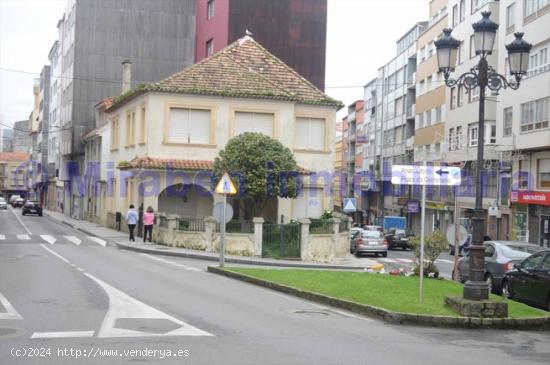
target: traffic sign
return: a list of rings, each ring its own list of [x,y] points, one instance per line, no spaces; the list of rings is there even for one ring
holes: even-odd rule
[[[233,209],[231,205],[230,204],[219,202],[221,203],[216,203],[213,208],[213,216],[219,224],[220,223],[227,223],[232,219],[233,215]],[[225,207],[225,213],[224,210],[224,205]],[[224,220],[224,216],[225,214],[225,218]]]
[[[344,198],[344,204],[343,211],[346,213],[351,213],[356,212],[356,208],[357,204],[356,202],[356,198]]]
[[[230,177],[229,174],[225,173],[224,174],[217,184],[215,191],[218,194],[226,194],[233,195],[237,193],[237,190]]]
[[[391,182],[395,185],[444,185],[453,186],[461,184],[461,172],[459,167],[441,166],[426,166],[404,165],[394,165],[392,168],[392,175]]]

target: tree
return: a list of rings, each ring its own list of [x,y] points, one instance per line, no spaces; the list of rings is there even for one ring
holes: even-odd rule
[[[263,134],[246,132],[230,140],[224,148],[215,159],[213,168],[215,177],[219,179],[225,172],[229,173],[237,186],[239,198],[243,198],[251,203],[253,216],[259,216],[270,198],[274,197],[289,198],[295,198],[297,194],[299,181],[297,164],[292,152],[278,141]]]
[[[440,230],[437,230],[425,236],[424,255],[425,266],[424,275],[427,276],[431,273],[437,277],[439,272],[435,262],[443,251],[448,247],[448,241],[445,236]],[[420,237],[414,237],[410,243],[414,247],[417,264],[415,268],[415,273],[419,272],[420,254]]]

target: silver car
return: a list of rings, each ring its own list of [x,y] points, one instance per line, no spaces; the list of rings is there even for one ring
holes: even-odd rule
[[[355,239],[355,254],[358,258],[363,254],[367,254],[369,253],[377,255],[379,254],[383,256],[383,257],[387,257],[388,248],[388,244],[382,232],[375,230],[363,230],[360,236]]]
[[[0,197],[0,209],[4,209],[7,210],[7,203],[4,198]]]
[[[490,290],[496,293],[500,293],[502,288],[502,281],[506,272],[512,269],[515,263],[518,263],[533,253],[540,251],[542,248],[537,245],[516,241],[484,241],[485,251],[485,272],[484,276],[486,281],[489,285]],[[469,279],[469,253],[458,261],[459,280],[464,283]]]

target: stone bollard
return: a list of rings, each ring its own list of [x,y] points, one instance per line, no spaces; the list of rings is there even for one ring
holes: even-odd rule
[[[179,228],[178,225],[178,220],[179,216],[177,215],[167,215],[167,221],[168,229],[173,230],[175,230]]]
[[[309,219],[305,218],[299,220],[300,226],[300,257],[302,261],[307,261],[309,256],[309,226],[311,222]]]
[[[216,228],[216,226],[217,222],[215,218],[211,216],[209,216],[204,218],[205,228],[205,238],[206,242],[205,243],[207,252],[213,252],[213,247],[214,235]]]
[[[263,227],[264,219],[261,217],[255,217],[253,218],[254,230],[254,250],[253,255],[257,257],[261,257],[262,255]]]

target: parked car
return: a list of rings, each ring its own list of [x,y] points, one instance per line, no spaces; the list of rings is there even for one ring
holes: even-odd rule
[[[459,245],[459,253],[458,251],[459,256],[461,256],[468,253],[469,246],[471,245],[472,239],[472,234],[468,234],[468,237],[465,242]],[[454,256],[455,254],[455,247],[454,243],[449,243],[449,255]]]
[[[404,250],[411,249],[412,247],[411,242],[410,244],[410,239],[414,237],[414,233],[409,230],[403,229],[390,229],[386,235],[386,238],[388,242],[388,249],[390,250],[394,248],[398,247]]]
[[[537,245],[514,241],[488,241],[484,243],[485,247],[485,270],[484,277],[489,285],[491,292],[500,293],[504,277],[506,272],[512,269],[514,264],[518,263],[533,253],[540,251],[542,249]],[[469,280],[469,254],[462,258],[458,262],[458,270],[459,280],[462,282]]]
[[[379,254],[383,256],[383,257],[387,257],[388,245],[387,241],[384,237],[382,232],[375,230],[363,230],[359,236],[355,240],[355,253],[356,257],[360,257],[363,254],[367,254],[369,253],[377,255]]]
[[[25,202],[25,200],[21,198],[16,198],[12,204],[12,205],[14,208],[23,207],[23,206]]]
[[[42,208],[38,202],[36,201],[26,201],[22,208],[22,215],[31,214],[36,214],[40,216],[42,216]]]
[[[506,273],[503,282],[502,294],[508,298],[521,301],[534,306],[543,308],[550,311],[550,250],[545,250],[534,254],[525,259],[521,262],[514,265],[514,268]]]
[[[361,233],[363,230],[362,228],[358,227],[352,227],[350,230],[350,253],[355,253],[355,241]]]
[[[19,195],[12,195],[9,199],[9,204],[13,206],[15,202],[17,199],[21,199],[21,196]]]
[[[6,200],[2,197],[0,197],[0,209],[4,209],[7,210],[7,204]]]
[[[383,232],[383,228],[382,226],[374,225],[366,225],[362,227],[364,228],[362,229],[366,230],[375,231]]]

